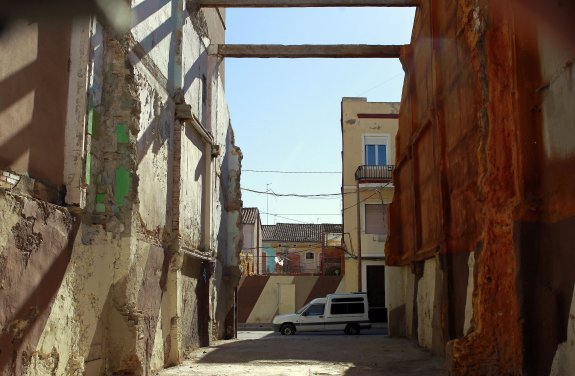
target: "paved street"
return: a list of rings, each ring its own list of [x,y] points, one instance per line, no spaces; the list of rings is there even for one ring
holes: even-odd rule
[[[325,333],[296,334],[295,336],[284,336],[268,331],[240,331],[238,340],[221,341],[208,348],[197,349],[192,355],[191,359],[180,366],[162,371],[160,376],[193,375],[209,376],[222,375],[284,375],[288,376],[311,375],[344,375],[348,376],[361,375],[427,376],[446,375],[442,361],[407,340],[386,337],[384,329],[363,330],[360,336],[349,336],[339,332]]]

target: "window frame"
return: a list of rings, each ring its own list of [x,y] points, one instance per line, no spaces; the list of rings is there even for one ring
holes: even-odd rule
[[[362,165],[368,165],[367,161],[366,148],[369,145],[385,145],[386,153],[385,159],[386,165],[390,165],[390,141],[389,143],[390,138],[389,134],[362,134]],[[376,166],[383,166],[377,163],[378,158],[377,157],[377,146],[376,149]]]

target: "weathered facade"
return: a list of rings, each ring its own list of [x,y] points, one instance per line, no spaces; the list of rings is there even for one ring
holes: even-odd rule
[[[411,45],[402,52],[402,62],[406,71],[397,141],[397,166],[394,176],[396,195],[390,210],[390,236],[386,244],[387,281],[393,280],[395,288],[389,291],[388,302],[391,334],[408,336],[445,357],[453,375],[569,375],[575,373],[573,318],[574,262],[575,198],[573,194],[575,162],[575,98],[572,49],[559,43],[544,25],[528,18],[514,2],[497,3],[483,0],[473,1],[423,0],[417,9]]]
[[[208,44],[224,40],[224,14],[215,9],[201,11],[186,7],[184,0],[156,1],[132,1],[132,29],[122,36],[104,29],[94,18],[53,25],[48,23],[19,23],[0,35],[0,170],[0,375],[84,375],[117,374],[149,375],[155,370],[181,362],[188,350],[209,344],[212,339],[234,336],[233,294],[239,280],[238,260],[241,244],[240,151],[235,145],[223,88],[223,66],[218,59],[207,57]]]

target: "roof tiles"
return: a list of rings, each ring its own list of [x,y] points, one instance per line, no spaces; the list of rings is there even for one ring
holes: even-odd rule
[[[342,224],[303,224],[283,223],[279,223],[275,225],[266,225],[262,226],[263,240],[268,241],[297,242],[314,242],[321,243],[324,233],[342,233]]]
[[[242,223],[245,224],[255,224],[257,220],[259,217],[259,212],[258,208],[242,208],[241,211],[242,219]]]

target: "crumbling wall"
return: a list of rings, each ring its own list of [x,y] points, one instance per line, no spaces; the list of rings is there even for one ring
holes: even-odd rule
[[[217,97],[211,97],[217,101],[212,108],[211,116],[215,125],[213,129],[216,142],[220,147],[219,155],[215,159],[214,182],[215,190],[218,194],[214,196],[214,209],[218,215],[214,218],[213,241],[217,246],[217,253],[213,276],[211,308],[212,336],[219,339],[234,337],[237,329],[235,324],[237,320],[235,312],[237,300],[237,287],[239,283],[241,274],[239,266],[240,262],[240,254],[243,241],[241,218],[241,209],[242,205],[240,184],[242,153],[240,149],[235,143],[235,138],[225,97],[223,80],[220,78],[210,84]],[[217,63],[211,67],[212,71],[218,70]]]
[[[64,278],[71,256],[73,243],[80,223],[66,210],[31,198],[0,192],[0,284],[1,288],[0,301],[0,375],[23,375],[28,366],[33,366],[35,359],[42,357],[46,373],[58,370],[60,359],[57,345],[50,348],[38,348],[42,333],[46,329],[52,306],[60,304],[58,293]]]
[[[1,188],[14,190],[14,194],[1,193],[0,274],[3,292],[0,296],[6,307],[2,317],[1,374],[45,374],[88,375],[111,374],[149,375],[155,370],[180,362],[189,350],[210,344],[211,337],[222,338],[228,312],[232,311],[235,283],[229,276],[237,266],[240,239],[239,216],[240,201],[239,176],[241,153],[234,143],[222,82],[217,69],[209,67],[206,52],[210,33],[202,28],[206,15],[196,11],[190,18],[183,1],[174,1],[160,8],[153,2],[145,1],[134,5],[133,31],[123,36],[114,35],[93,21],[90,38],[78,43],[83,47],[92,46],[90,66],[85,68],[89,87],[85,122],[78,113],[69,136],[85,135],[85,159],[79,164],[73,160],[74,188],[86,189],[85,207],[75,208],[76,219],[66,210],[21,195],[36,191],[37,184],[31,179],[3,169]],[[176,111],[177,105],[187,105],[221,148],[205,148],[205,139]],[[29,277],[24,285],[16,283],[16,274]],[[81,187],[77,187],[79,167],[83,162]],[[210,184],[205,185],[207,173],[213,175]],[[82,200],[82,194],[74,196],[74,204]]]

